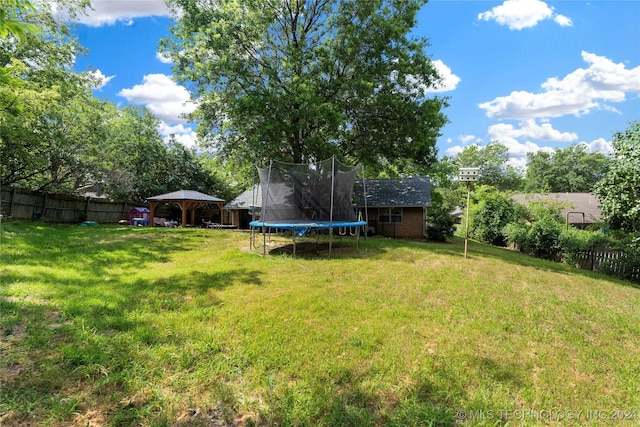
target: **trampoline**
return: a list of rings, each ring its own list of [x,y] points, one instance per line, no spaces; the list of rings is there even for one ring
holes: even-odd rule
[[[250,249],[257,249],[255,235],[259,231],[263,236],[263,255],[266,255],[266,235],[272,231],[291,231],[293,244],[293,253],[295,257],[296,240],[309,232],[329,231],[329,256],[331,256],[332,241],[334,230],[338,229],[338,234],[345,235],[347,229],[351,230],[349,234],[356,237],[358,249],[361,229],[367,225],[366,186],[362,186],[363,192],[361,196],[365,203],[364,216],[355,210],[353,190],[358,167],[343,164],[334,157],[312,164],[295,164],[271,160],[268,168],[257,168],[262,192],[262,205],[260,211],[260,218],[250,222],[251,232]]]

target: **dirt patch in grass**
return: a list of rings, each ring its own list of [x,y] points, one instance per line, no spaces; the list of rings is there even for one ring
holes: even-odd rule
[[[312,258],[329,257],[329,242],[301,242],[295,244],[295,256],[303,258]],[[358,249],[352,246],[333,242],[331,246],[331,251],[332,255],[347,255],[351,254],[356,255],[359,253]],[[294,255],[294,244],[285,244],[269,250],[269,255],[277,256],[282,255]]]
[[[17,325],[5,326],[0,326],[0,358],[4,361],[0,366],[0,383],[5,384],[10,383],[15,378],[24,370],[22,364],[8,362],[12,359],[9,356],[16,344],[26,336],[26,325],[22,324],[15,324]]]

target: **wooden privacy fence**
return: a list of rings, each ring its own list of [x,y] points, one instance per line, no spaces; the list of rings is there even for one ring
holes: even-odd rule
[[[574,264],[579,268],[608,274],[628,279],[635,282],[640,282],[640,265],[634,265],[629,259],[629,255],[623,252],[603,251],[584,251],[573,253],[571,257]]]
[[[130,201],[113,201],[106,199],[74,196],[33,191],[8,187],[3,187],[0,191],[0,212],[4,218],[29,219],[60,223],[76,223],[86,221],[94,221],[100,223],[117,223],[120,219],[129,219],[129,212],[132,208],[141,205]]]

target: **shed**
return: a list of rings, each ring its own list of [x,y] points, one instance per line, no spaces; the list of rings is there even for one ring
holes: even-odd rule
[[[145,226],[150,224],[151,212],[148,208],[144,207],[135,207],[129,211],[129,224],[134,225],[141,225]]]
[[[411,238],[421,238],[425,236],[426,228],[426,208],[431,205],[431,193],[430,178],[425,176],[400,179],[381,179],[365,180],[367,200],[366,204],[368,216],[369,229],[376,234],[388,237]],[[362,181],[358,181],[354,195],[362,195]],[[363,200],[354,200],[354,205],[359,208],[364,208],[365,204]]]
[[[262,205],[262,187],[258,184],[242,193],[233,200],[225,205],[224,209],[228,210],[231,214],[231,223],[236,225],[243,229],[249,228],[249,222],[254,219],[254,214],[259,217],[260,209]]]

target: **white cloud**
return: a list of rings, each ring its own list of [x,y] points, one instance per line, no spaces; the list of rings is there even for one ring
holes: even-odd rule
[[[190,127],[182,124],[171,126],[163,122],[161,122],[158,128],[161,135],[165,141],[169,140],[172,136],[177,141],[183,145],[189,148],[194,148],[197,144],[197,137],[194,130]]]
[[[174,62],[168,56],[161,52],[156,52],[156,59],[158,59],[161,63],[170,64]]]
[[[440,78],[433,86],[427,86],[424,82],[424,80],[411,74],[406,75],[405,77],[408,87],[401,87],[397,84],[397,90],[403,93],[406,93],[413,96],[421,96],[425,94],[451,91],[456,88],[461,79],[457,75],[453,74],[450,68],[440,60],[433,60],[432,63]],[[399,75],[399,71],[395,70],[390,73],[390,80],[393,84],[397,82]]]
[[[501,123],[490,126],[488,132],[490,140],[502,141],[507,139],[530,138],[537,140],[564,142],[571,142],[578,139],[578,135],[571,132],[561,132],[555,129],[548,123],[544,123],[540,125],[533,119],[520,122],[518,129],[511,124]]]
[[[477,19],[486,21],[495,20],[498,24],[507,26],[512,30],[519,30],[536,26],[540,22],[544,20],[554,18],[555,22],[562,26],[572,26],[571,18],[560,15],[555,15],[553,8],[548,6],[545,2],[538,0],[505,0],[502,5],[497,6],[488,11],[479,14]]]
[[[455,89],[461,80],[459,76],[455,75],[450,68],[443,61],[439,60],[433,60],[432,62],[439,75],[441,79],[435,86],[436,87],[425,88],[425,93],[447,92]]]
[[[115,75],[107,76],[104,75],[101,70],[93,70],[88,72],[88,73],[96,83],[96,84],[93,89],[101,89],[109,83],[112,79],[116,77]]]
[[[467,145],[471,143],[481,143],[482,139],[473,135],[461,135],[457,138],[462,144]]]
[[[181,123],[187,122],[183,115],[193,112],[197,106],[190,99],[188,91],[183,87],[176,84],[169,76],[162,74],[150,74],[144,76],[142,84],[136,85],[132,88],[121,90],[117,95],[124,97],[131,103],[144,105],[159,119],[170,124]]]
[[[551,147],[532,142],[531,140],[542,141],[565,142],[563,143],[575,142],[578,138],[578,134],[571,132],[562,132],[554,129],[550,123],[546,123],[538,124],[535,120],[531,119],[520,122],[517,126],[504,123],[500,123],[490,126],[488,130],[488,139],[492,141],[497,141],[506,146],[508,150],[509,158],[509,164],[515,167],[525,168],[527,163],[527,157],[528,153],[536,153],[541,151],[552,153],[556,150]],[[587,144],[592,151],[598,151],[602,149],[598,141],[594,141],[591,145]]]
[[[547,146],[542,146],[530,141],[520,142],[514,138],[507,138],[500,141],[503,144],[508,148],[509,158],[509,164],[515,167],[525,168],[527,161],[527,155],[530,153],[536,153],[541,151],[551,153],[555,152],[554,148]]]
[[[586,146],[588,151],[595,153],[600,153],[608,155],[613,153],[613,148],[610,142],[602,138],[598,138],[590,143],[584,142],[579,143]]]
[[[544,91],[540,93],[533,93],[522,91],[515,91],[507,96],[498,97],[491,101],[479,104],[480,109],[485,109],[488,117],[505,118],[524,120],[533,118],[558,117],[571,114],[576,115],[586,114],[593,109],[613,109],[606,102],[624,102],[626,93],[640,93],[640,66],[628,70],[623,63],[616,64],[608,58],[582,51],[582,59],[589,64],[589,69],[579,68],[561,79],[554,77],[547,80],[541,86]]]
[[[463,151],[465,147],[460,145],[456,145],[456,146],[449,147],[445,152],[446,155],[449,156],[454,157],[458,154]]]
[[[557,15],[554,17],[554,21],[559,25],[563,27],[569,27],[573,26],[573,23],[571,19],[563,15]]]
[[[169,11],[164,0],[92,0],[92,9],[87,9],[87,15],[78,17],[78,21],[89,26],[93,26],[112,25],[118,21],[125,21],[127,25],[131,25],[133,19],[150,16],[169,16]]]

